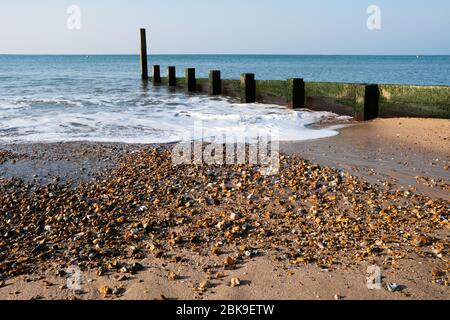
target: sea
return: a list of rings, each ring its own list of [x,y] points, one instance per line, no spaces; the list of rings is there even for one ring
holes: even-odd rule
[[[335,127],[317,128],[314,123],[343,118],[328,112],[295,111],[275,105],[241,104],[224,97],[210,97],[204,94],[188,95],[183,90],[173,91],[163,86],[154,86],[140,80],[139,56],[133,55],[0,55],[0,143],[84,141],[142,143],[165,143],[197,139],[214,140],[227,136],[239,141],[253,141],[259,137],[266,135],[281,141],[318,139],[339,134]],[[164,71],[167,66],[176,66],[178,76],[182,76],[186,67],[195,67],[198,77],[207,77],[209,69],[221,70],[223,78],[238,79],[241,73],[250,72],[255,74],[257,79],[284,79],[298,77],[311,81],[450,86],[450,56],[318,56],[296,55],[149,55],[149,65],[158,64]]]

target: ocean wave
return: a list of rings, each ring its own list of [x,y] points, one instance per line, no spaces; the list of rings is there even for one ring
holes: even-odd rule
[[[0,100],[0,142],[5,143],[36,142],[84,141],[140,143],[165,143],[204,138],[211,140],[227,135],[238,141],[252,141],[263,135],[275,136],[279,140],[304,140],[321,138],[336,135],[337,131],[330,129],[313,130],[308,125],[338,116],[328,112],[295,111],[275,105],[253,104],[235,104],[223,98],[213,98],[206,96],[188,96],[178,93],[174,94],[159,92],[149,92],[143,99],[139,92],[108,96],[46,97],[17,98],[13,100]]]

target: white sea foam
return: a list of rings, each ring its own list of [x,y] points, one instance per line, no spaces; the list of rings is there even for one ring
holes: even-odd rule
[[[252,141],[262,134],[271,134],[276,133],[281,141],[309,140],[333,136],[339,133],[332,128],[324,129],[313,129],[308,126],[325,119],[336,118],[335,114],[325,112],[295,111],[274,105],[232,103],[223,98],[212,98],[205,96],[186,96],[182,94],[155,93],[131,96],[133,95],[86,96],[49,98],[15,98],[0,100],[0,143],[86,141],[140,143],[164,143],[182,141],[193,139],[218,137],[224,134],[234,136],[237,141]],[[193,129],[200,124],[203,128],[202,137]]]

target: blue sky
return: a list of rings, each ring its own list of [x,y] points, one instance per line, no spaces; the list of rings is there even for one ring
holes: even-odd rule
[[[332,54],[450,54],[450,1],[445,0],[283,0],[72,0],[0,0],[0,54],[16,53],[21,54],[33,53],[48,54],[91,54],[138,53],[138,29],[145,26],[148,30],[149,45],[151,53],[194,53]],[[66,11],[69,5],[78,5],[81,10],[81,30],[70,30],[65,26],[69,16]],[[369,16],[366,12],[369,5],[378,5],[381,10],[381,30],[368,30],[366,23]]]

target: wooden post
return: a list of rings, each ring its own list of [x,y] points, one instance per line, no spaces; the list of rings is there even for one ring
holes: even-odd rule
[[[372,85],[367,85],[365,86],[364,109],[363,120],[365,121],[372,120],[378,117],[379,115],[379,103],[380,93],[378,85],[374,84],[370,84]]]
[[[218,95],[222,94],[222,89],[221,72],[218,70],[211,70],[209,73],[209,94],[212,95]]]
[[[186,87],[187,91],[191,92],[196,91],[197,87],[196,85],[196,81],[195,68],[186,68],[185,71]]]
[[[305,108],[305,84],[303,79],[299,78],[293,78],[295,79],[290,79],[287,81],[288,89],[288,95],[287,99],[289,108],[296,109]]]
[[[148,65],[147,48],[146,33],[146,29],[142,28],[141,30],[140,28],[141,49],[140,55],[141,67],[141,75],[143,80],[148,80]]]
[[[158,65],[153,65],[152,68],[152,79],[153,83],[157,84],[161,83],[160,66]]]
[[[167,70],[168,86],[171,87],[175,87],[177,84],[176,74],[176,70],[174,66],[170,66],[166,68],[168,69]]]
[[[250,73],[246,73],[248,74],[242,74],[241,77],[241,102],[244,103],[252,103],[256,102],[256,88],[255,75]]]

